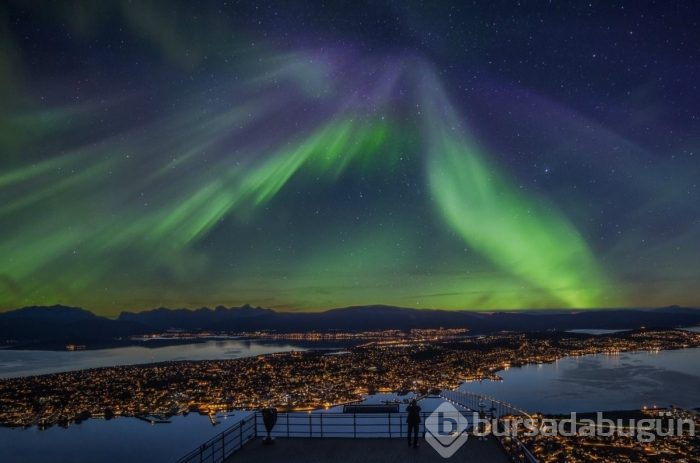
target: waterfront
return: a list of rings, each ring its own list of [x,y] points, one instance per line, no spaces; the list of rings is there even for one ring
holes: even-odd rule
[[[549,364],[531,364],[498,372],[504,381],[476,381],[463,384],[462,389],[498,398],[530,411],[549,413],[562,413],[596,411],[629,410],[655,406],[664,407],[672,404],[687,408],[700,407],[700,348],[651,352],[628,352],[610,355],[601,354],[578,357],[566,357]]]
[[[633,409],[646,405],[666,406],[670,402],[687,407],[699,407],[697,391],[700,387],[700,348],[644,351],[566,357],[551,363],[536,363],[500,372],[503,382],[486,381],[466,383],[464,387],[471,391],[491,395],[529,410],[556,413],[576,411]],[[86,459],[113,462],[128,460],[132,463],[173,460],[223,430],[234,418],[223,420],[221,426],[213,427],[207,416],[191,413],[186,416],[174,416],[171,423],[151,425],[134,418],[118,418],[111,420],[92,419],[63,428],[55,425],[41,432],[37,427],[22,429],[0,428],[0,454],[20,456],[23,463],[50,461],[67,462]],[[294,359],[307,357],[295,353],[288,363],[284,357],[274,356],[262,364],[249,359],[235,362],[226,368],[248,364],[245,376],[235,372],[222,382],[223,387],[238,378],[256,378],[255,369],[271,367],[273,371],[284,370],[283,377],[290,379],[301,377],[307,378],[305,384],[313,385],[311,371],[324,371],[335,365],[337,373],[342,379],[346,356],[322,356],[305,362],[309,370],[292,370],[300,363]],[[412,369],[401,351],[411,352],[408,346],[379,346],[361,349],[356,355],[362,355],[361,359],[346,366],[352,370],[354,364],[371,365],[379,362],[390,370],[395,365],[403,374],[413,378],[418,370]],[[534,353],[521,352],[530,358],[549,357],[540,349],[548,343],[531,339],[527,344]],[[446,374],[451,369],[443,362],[433,370],[421,369],[433,379],[441,371]],[[456,365],[463,365],[461,351],[448,350],[445,359],[452,359]],[[185,368],[187,378],[198,378],[202,374],[195,365]],[[83,398],[89,393],[91,380],[82,385],[71,381],[71,387],[79,387]],[[292,385],[272,380],[271,384],[289,393],[293,391]],[[479,341],[500,346],[503,336]],[[491,354],[496,360],[506,353],[495,346]],[[589,343],[571,346],[577,352],[587,350]],[[645,344],[656,345],[655,333],[650,333]],[[213,387],[218,387],[204,375],[200,378]],[[383,378],[393,377],[391,373],[384,368]],[[615,345],[627,345],[628,339],[617,341]],[[230,346],[229,341],[217,341],[221,346]],[[252,349],[258,349],[257,343],[250,343]],[[261,388],[250,389],[251,394]],[[217,376],[225,371],[219,369]]]

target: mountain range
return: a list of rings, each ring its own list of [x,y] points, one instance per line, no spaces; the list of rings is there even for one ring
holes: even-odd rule
[[[41,348],[62,348],[68,343],[101,346],[129,343],[128,337],[173,329],[200,331],[236,332],[267,330],[282,332],[322,331],[343,330],[347,331],[449,327],[454,328],[466,328],[476,334],[504,331],[528,331],[596,329],[674,328],[700,325],[700,309],[673,306],[655,309],[617,309],[498,312],[455,311],[405,308],[379,305],[340,308],[319,312],[280,312],[265,308],[248,306],[189,309],[160,308],[138,312],[123,312],[115,319],[103,317],[81,308],[57,305],[48,307],[25,307],[0,314],[0,342],[14,346]]]

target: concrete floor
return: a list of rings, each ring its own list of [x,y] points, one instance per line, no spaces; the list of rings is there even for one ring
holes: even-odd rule
[[[449,459],[442,458],[429,444],[422,440],[418,449],[409,448],[405,439],[356,439],[344,438],[332,439],[328,438],[316,439],[295,438],[289,439],[277,438],[274,445],[264,447],[260,439],[250,442],[228,459],[225,463],[254,462],[287,463],[414,463],[433,463],[455,461],[471,461],[489,463],[509,462],[509,460],[498,443],[493,438],[482,441],[472,437]]]

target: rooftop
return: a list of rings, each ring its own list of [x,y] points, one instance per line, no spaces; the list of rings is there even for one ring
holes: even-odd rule
[[[256,439],[249,442],[225,461],[226,463],[251,462],[317,463],[333,462],[342,463],[435,463],[449,461],[479,461],[493,463],[510,462],[497,441],[492,438],[485,440],[471,438],[449,459],[443,458],[428,444],[421,438],[419,449],[409,448],[404,438],[385,439],[379,438],[356,439],[340,438],[325,438],[321,439],[307,438],[280,438],[272,445],[263,445],[261,439]]]

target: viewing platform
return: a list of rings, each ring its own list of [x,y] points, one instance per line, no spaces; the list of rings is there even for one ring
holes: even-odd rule
[[[421,409],[421,423],[419,427],[419,449],[408,446],[406,402],[380,402],[307,412],[279,413],[271,433],[274,443],[266,445],[263,441],[267,434],[262,411],[250,411],[240,421],[180,459],[176,463],[222,463],[278,461],[288,463],[336,462],[341,463],[379,463],[442,462],[446,460],[425,440],[426,420],[438,407],[447,402],[457,409],[452,413],[468,416],[476,410],[495,416],[524,412],[508,404],[475,394],[453,391],[445,391],[439,396],[425,397],[418,402]],[[457,461],[471,460],[495,463],[512,461],[498,439],[492,436],[482,437],[471,436],[448,460]],[[538,463],[527,451],[527,459],[522,461],[529,463]]]
[[[328,462],[347,463],[434,463],[450,461],[472,461],[494,463],[506,463],[510,461],[498,442],[492,437],[485,440],[471,438],[449,459],[442,458],[422,437],[419,441],[420,448],[415,449],[408,446],[405,438],[360,438],[356,439],[338,438],[311,439],[307,438],[288,439],[284,438],[277,439],[273,445],[263,445],[261,438],[252,440],[224,461],[228,463],[263,462],[307,463],[324,463]]]

